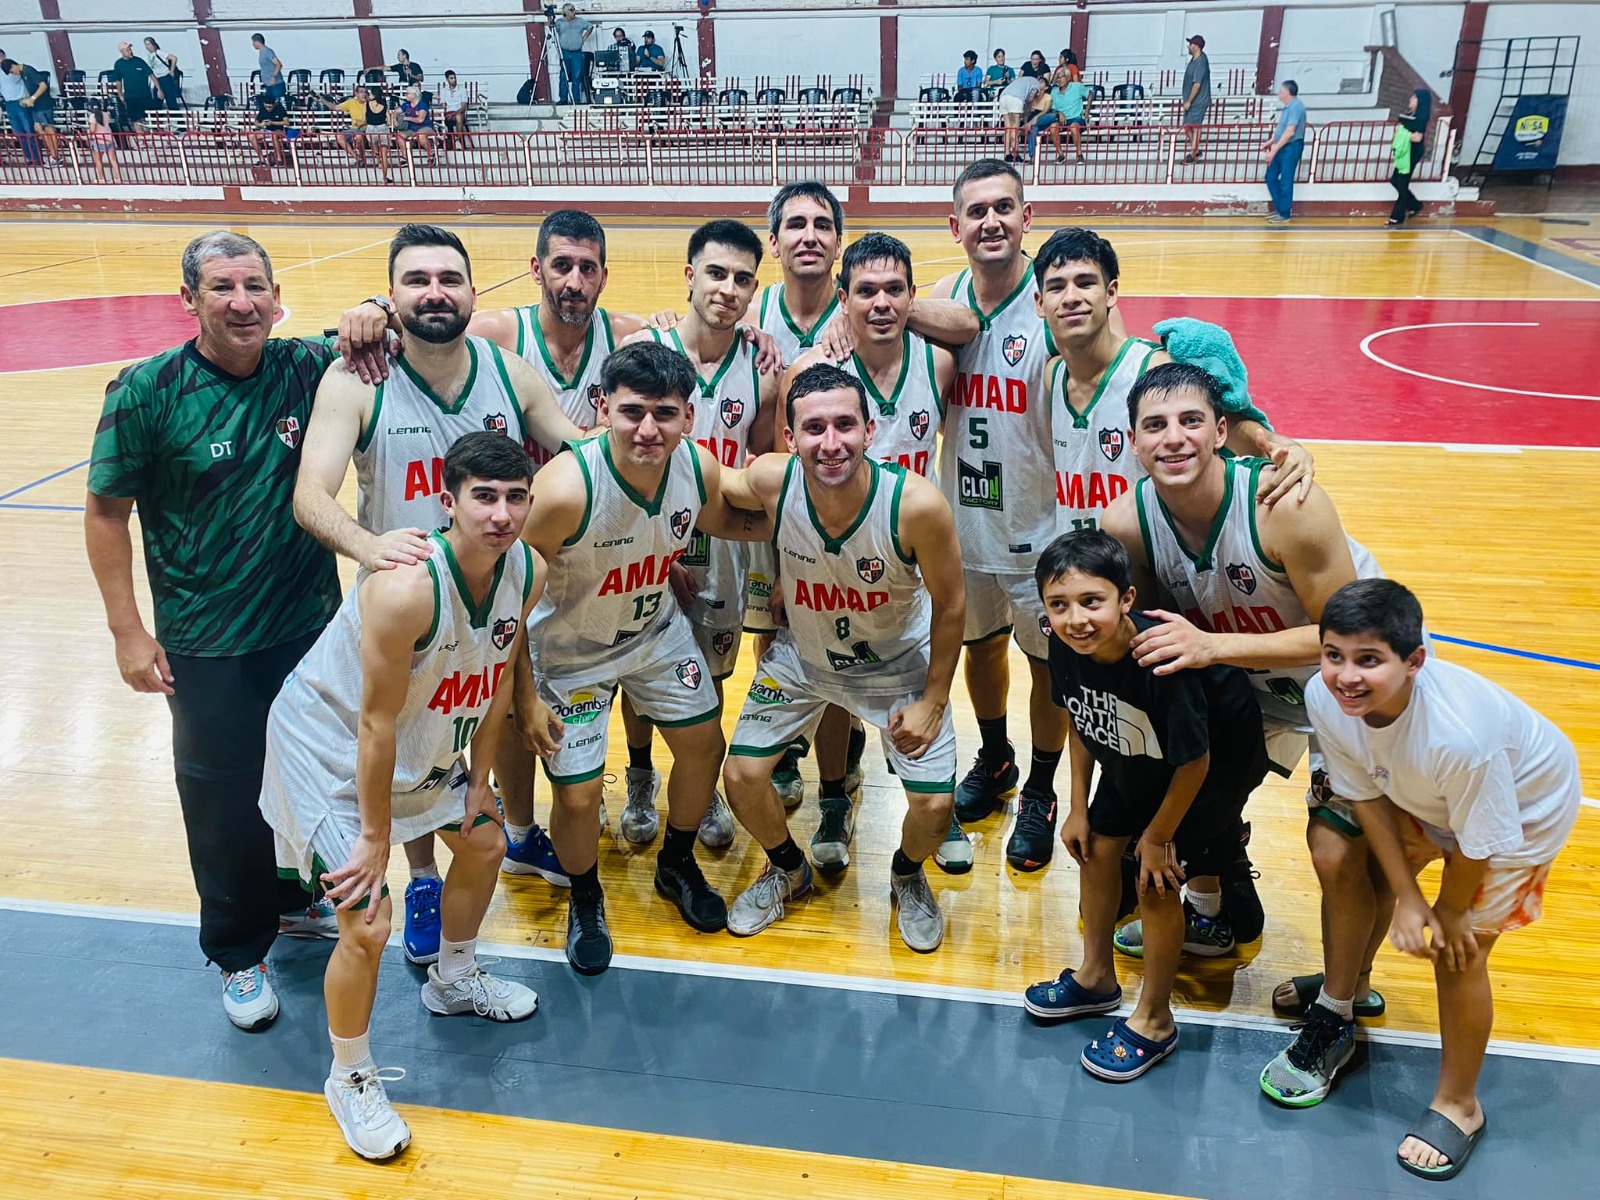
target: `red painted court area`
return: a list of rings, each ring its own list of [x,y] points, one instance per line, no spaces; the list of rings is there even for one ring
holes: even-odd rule
[[[193,338],[197,330],[196,319],[186,313],[178,295],[173,293],[95,297],[0,306],[0,373],[38,371],[135,360],[151,356]]]
[[[1166,297],[1131,297],[1121,301],[1129,331],[1147,332],[1152,324],[1169,316],[1190,316],[1228,328],[1248,369],[1252,399],[1293,436],[1317,439],[1600,447],[1600,301],[1495,301]]]

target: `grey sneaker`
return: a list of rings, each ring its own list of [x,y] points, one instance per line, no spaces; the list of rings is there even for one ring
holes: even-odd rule
[[[844,870],[849,864],[848,846],[852,839],[855,826],[855,808],[849,798],[824,797],[819,803],[821,821],[811,840],[811,857],[816,869],[825,873],[834,873]]]
[[[734,838],[736,826],[734,817],[720,790],[715,790],[709,806],[699,825],[698,838],[701,843],[710,849],[721,849],[731,845]]]
[[[804,781],[799,772],[799,751],[791,747],[780,759],[774,770],[772,777],[772,784],[785,808],[791,810],[803,803],[805,791]]]
[[[1308,1009],[1305,1019],[1293,1027],[1298,1033],[1297,1040],[1267,1065],[1259,1079],[1263,1092],[1278,1103],[1292,1107],[1309,1107],[1318,1104],[1330,1093],[1339,1074],[1356,1055],[1358,1047],[1353,1020],[1347,1021],[1321,1004],[1314,1004]]]
[[[864,782],[864,775],[859,762],[848,768],[844,783],[846,794],[853,797],[858,794]]]
[[[923,871],[920,867],[914,874],[902,876],[891,873],[890,879],[893,904],[898,909],[897,924],[902,938],[911,949],[922,952],[930,952],[940,946],[945,930],[945,919]]]
[[[945,839],[936,850],[934,857],[936,865],[946,873],[963,874],[971,870],[974,859],[974,849],[970,838],[962,829],[957,819],[952,815],[950,828]]]
[[[637,769],[630,767],[625,770],[627,800],[620,822],[621,835],[632,844],[642,845],[650,843],[658,834],[660,818],[655,805],[661,783],[659,773],[653,769]]]
[[[427,978],[421,989],[421,1001],[432,1014],[440,1016],[471,1014],[498,1022],[515,1022],[531,1017],[536,1010],[538,997],[534,991],[522,984],[492,976],[475,963],[472,972],[460,980],[446,982],[439,977],[437,963],[428,967]]]
[[[1281,215],[1274,212],[1267,217],[1267,222],[1271,224],[1286,224],[1290,223],[1290,218]]]
[[[785,872],[769,861],[766,867],[756,881],[737,898],[729,910],[727,920],[727,931],[737,936],[752,936],[783,918],[785,901],[799,898],[811,890],[814,877],[810,865],[804,862],[797,872]]]
[[[1209,918],[1198,915],[1186,901],[1184,907],[1186,921],[1182,952],[1202,957],[1218,957],[1235,949],[1235,939],[1230,925],[1225,917]],[[1134,920],[1119,928],[1113,936],[1114,949],[1132,957],[1143,958],[1142,920]]]

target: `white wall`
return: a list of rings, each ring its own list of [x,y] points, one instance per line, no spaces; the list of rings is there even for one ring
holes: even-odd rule
[[[782,76],[792,73],[809,77],[831,73],[836,86],[844,86],[844,77],[854,73],[864,74],[866,85],[876,90],[879,85],[880,53],[879,16],[830,15],[823,18],[791,18],[723,19],[715,22],[717,75],[749,78],[758,75]],[[691,24],[685,33],[686,53],[693,54],[695,30]],[[902,81],[906,80],[905,65],[901,65]],[[908,81],[915,95],[913,77]]]
[[[320,70],[334,68],[350,72],[362,65],[359,35],[355,24],[348,19],[331,28],[265,28],[258,31],[267,37],[267,48],[274,50],[285,71],[308,69],[312,71],[313,84]],[[259,69],[259,53],[250,40],[254,31],[246,27],[221,30],[221,40],[229,71],[230,80],[236,83],[249,79],[251,72]]]
[[[1465,6],[1460,4],[1424,4],[1403,3],[1396,7],[1397,44],[1400,52],[1440,97],[1448,99],[1451,81],[1441,76],[1452,67]]]
[[[0,47],[12,59],[51,73],[53,87],[59,95],[60,80],[56,77],[46,34],[17,31],[0,32]]]
[[[1558,161],[1563,165],[1600,163],[1600,4],[1496,4],[1488,10],[1484,39],[1519,37],[1580,35],[1579,66],[1568,105],[1564,133]],[[1480,73],[1473,95],[1462,159],[1470,162],[1496,106],[1501,83]]]
[[[1367,72],[1369,56],[1364,49],[1372,37],[1368,13],[1353,9],[1295,7],[1285,12],[1279,51],[1277,74],[1279,79],[1295,79],[1303,94],[1338,93],[1343,79],[1363,78]]]
[[[901,16],[898,28],[899,65],[898,70],[901,95],[914,96],[918,81],[922,76],[942,74],[948,77],[948,86],[953,86],[956,72],[963,66],[961,53],[969,48],[979,54],[979,68],[986,68],[991,60],[990,18],[986,12],[975,11],[970,14]]]

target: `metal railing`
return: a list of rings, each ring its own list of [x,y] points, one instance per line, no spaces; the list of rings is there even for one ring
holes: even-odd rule
[[[629,129],[435,135],[426,149],[415,139],[353,137],[350,131],[281,135],[201,128],[181,133],[116,134],[108,138],[62,135],[62,162],[38,162],[16,135],[0,134],[0,184],[47,186],[57,192],[98,184],[182,187],[367,188],[393,186],[482,190],[551,187],[701,188],[778,186],[799,179],[817,179],[831,186],[949,186],[974,159],[1004,155],[1006,130],[992,126],[909,130]],[[1262,146],[1272,137],[1272,125],[1239,122],[1200,126],[1200,158],[1186,163],[1186,131],[1172,126],[1102,124],[1082,130],[1083,164],[1077,162],[1066,134],[1058,147],[1049,130],[1041,137],[1034,157],[1020,168],[1030,185],[1065,185],[1091,193],[1095,188],[1187,184],[1261,184],[1263,176]],[[1387,180],[1392,169],[1393,122],[1334,122],[1311,129],[1297,178],[1308,183],[1375,183]],[[1414,179],[1435,182],[1446,175],[1456,135],[1448,118],[1438,120]]]

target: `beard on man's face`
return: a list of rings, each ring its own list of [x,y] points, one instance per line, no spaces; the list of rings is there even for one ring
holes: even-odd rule
[[[470,316],[461,314],[453,305],[437,304],[423,307],[402,315],[402,325],[406,331],[424,341],[434,344],[446,344],[460,339],[468,327]]]

